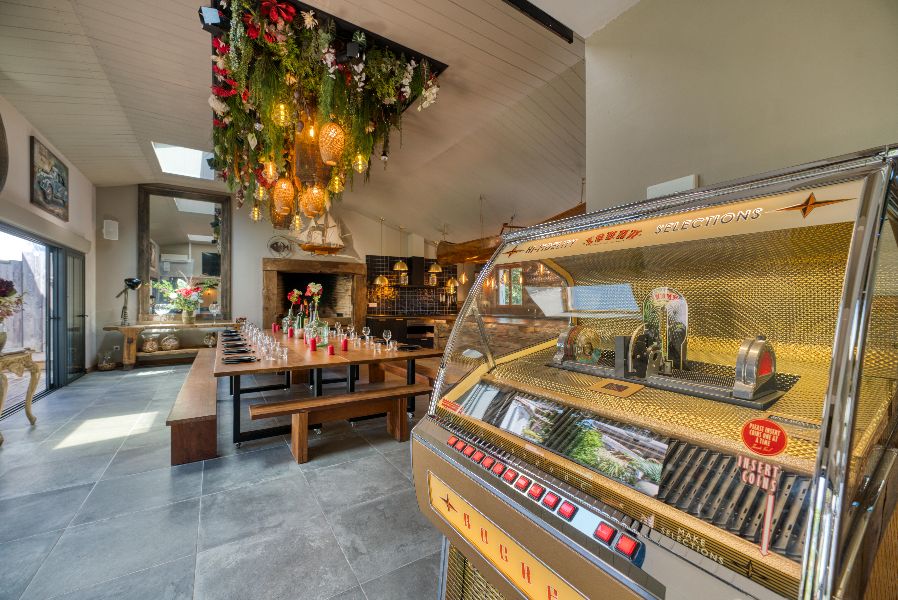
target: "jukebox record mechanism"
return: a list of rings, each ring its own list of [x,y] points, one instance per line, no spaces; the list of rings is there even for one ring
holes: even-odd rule
[[[573,326],[559,336],[553,366],[606,378],[611,378],[756,409],[766,409],[793,386],[798,377],[777,373],[775,353],[771,344],[762,335],[742,341],[733,368],[687,360],[688,305],[684,297],[670,287],[653,289],[642,304],[642,323],[629,335],[614,336],[614,350],[602,349],[600,336],[588,327]]]

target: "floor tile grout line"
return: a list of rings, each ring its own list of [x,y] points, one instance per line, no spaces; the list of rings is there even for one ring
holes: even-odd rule
[[[195,543],[194,558],[193,583],[192,593],[191,595],[195,600],[196,596],[196,589],[198,562],[202,516],[202,512],[203,500],[202,491],[205,475],[205,459],[202,463],[200,482],[200,498],[198,504],[197,530]]]
[[[387,576],[416,562],[430,558],[435,555],[441,554],[439,550],[435,552],[428,555],[419,557],[404,564],[386,573],[381,574],[377,576],[367,580],[361,583],[362,586],[370,583],[376,580]]]
[[[33,583],[35,578],[47,560],[64,536],[73,521],[83,508],[87,500],[93,492],[112,462],[124,443],[128,436],[126,435],[122,440],[118,448],[112,455],[109,461],[97,480],[93,482],[93,485],[88,493],[64,528],[63,531],[46,554],[38,567],[32,575],[19,598],[24,597],[30,587]],[[136,421],[130,430],[133,431]],[[144,408],[149,405],[150,401],[148,401]]]
[[[322,514],[330,532],[333,537],[337,542],[337,546],[340,550],[361,592],[365,600],[368,600],[367,595],[361,585],[360,579],[341,544],[333,527],[325,511],[305,473],[300,469],[299,471],[308,487],[315,502]]]
[[[49,600],[80,591],[96,586],[110,583],[126,577],[147,571],[151,569],[166,565],[191,557],[192,555],[189,554],[180,556],[133,571],[108,579],[100,581],[81,587],[80,587],[47,597],[45,600]]]

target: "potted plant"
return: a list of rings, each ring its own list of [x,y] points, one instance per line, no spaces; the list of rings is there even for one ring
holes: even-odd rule
[[[195,323],[195,314],[203,302],[203,293],[213,287],[209,282],[205,282],[198,284],[194,284],[182,279],[178,279],[175,284],[168,280],[163,280],[153,283],[153,286],[163,292],[168,298],[173,306],[181,311],[182,323],[189,324]]]
[[[1,353],[7,340],[7,335],[4,324],[5,320],[23,309],[23,295],[18,293],[12,281],[0,278],[0,351]]]

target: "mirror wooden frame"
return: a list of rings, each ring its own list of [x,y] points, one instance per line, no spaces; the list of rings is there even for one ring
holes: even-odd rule
[[[156,320],[154,315],[150,313],[150,293],[149,278],[151,257],[150,230],[150,196],[155,195],[218,203],[221,207],[221,229],[220,233],[221,249],[219,300],[222,310],[218,320],[228,322],[231,318],[231,234],[232,230],[231,209],[231,196],[225,193],[218,193],[171,185],[154,185],[144,184],[138,186],[138,276],[145,284],[138,289],[138,300],[139,322],[147,322]],[[197,314],[196,321],[212,320],[211,316]]]

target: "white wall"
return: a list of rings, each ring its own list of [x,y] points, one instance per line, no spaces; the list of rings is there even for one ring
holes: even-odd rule
[[[105,218],[118,221],[119,239],[115,241],[105,240],[100,233],[97,237],[96,243],[97,253],[97,287],[96,313],[99,326],[96,332],[96,346],[99,351],[112,351],[115,345],[121,346],[122,340],[121,335],[102,331],[102,326],[119,324],[122,299],[114,297],[124,287],[123,278],[137,276],[137,208],[138,194],[136,185],[116,187],[98,188],[96,195],[96,217],[99,228]],[[136,294],[132,292],[130,296],[129,311],[133,321],[138,313]],[[121,360],[120,348],[112,357],[117,361]]]
[[[51,241],[85,253],[85,301],[87,330],[85,336],[85,354],[87,366],[95,365],[96,297],[96,256],[95,247],[96,229],[94,217],[95,189],[92,183],[38,131],[4,98],[0,95],[0,114],[3,118],[9,150],[9,171],[5,187],[0,193],[0,220]],[[65,222],[30,203],[30,136],[35,136],[66,164],[69,170],[69,221]]]
[[[898,79],[895,75],[895,57],[898,53],[898,3],[894,0],[758,0],[751,2],[736,0],[643,0],[586,41],[587,197],[589,210],[645,199],[646,186],[695,172],[705,185],[898,141]]]

